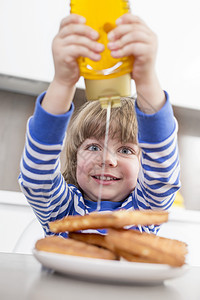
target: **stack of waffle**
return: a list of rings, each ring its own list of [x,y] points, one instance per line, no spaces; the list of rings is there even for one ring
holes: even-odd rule
[[[124,229],[128,226],[138,226],[159,225],[168,221],[168,213],[164,211],[154,211],[150,210],[138,211],[140,210],[132,211],[122,210],[110,213],[93,213],[82,216],[70,216],[49,223],[50,230],[56,234],[63,232],[69,232],[69,237],[65,239],[56,235],[44,238],[37,241],[35,246],[36,250],[70,255],[112,260],[118,260],[122,259],[132,262],[167,264],[174,267],[179,267],[185,264],[185,257],[187,253],[187,246],[184,242],[172,239],[162,237],[132,229]],[[107,234],[103,235],[94,233],[81,233],[80,231],[91,229],[103,229],[107,229]]]

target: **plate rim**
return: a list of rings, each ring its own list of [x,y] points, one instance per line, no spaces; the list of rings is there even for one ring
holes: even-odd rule
[[[41,251],[34,248],[32,251],[34,256],[42,265],[55,271],[63,274],[70,275],[87,278],[90,278],[98,280],[103,280],[103,279],[117,282],[142,283],[159,283],[159,284],[166,280],[178,277],[184,274],[188,270],[189,266],[186,264],[180,267],[173,267],[166,264],[158,264],[134,262],[130,262],[123,260],[118,261],[92,258],[62,254],[50,252]],[[87,268],[83,268],[86,266],[87,264]],[[60,266],[60,262],[62,263]]]

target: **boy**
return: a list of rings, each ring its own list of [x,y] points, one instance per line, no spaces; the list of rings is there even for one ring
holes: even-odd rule
[[[34,116],[29,120],[27,132],[27,139],[21,163],[21,172],[19,180],[22,190],[36,214],[47,236],[52,234],[47,225],[51,221],[75,214],[83,215],[96,210],[100,184],[102,184],[102,198],[100,211],[108,211],[120,209],[167,209],[172,205],[176,192],[180,188],[179,175],[179,163],[177,145],[177,126],[167,94],[161,89],[155,70],[157,43],[156,36],[141,19],[130,14],[126,14],[117,20],[117,27],[108,34],[109,42],[108,47],[111,51],[111,55],[116,58],[133,55],[134,61],[132,76],[135,82],[137,91],[137,103],[129,99],[122,99],[122,107],[111,110],[111,124],[108,141],[108,148],[105,164],[105,172],[102,177],[102,155],[104,148],[105,122],[105,110],[101,109],[98,102],[88,103],[72,119],[66,135],[67,155],[67,166],[63,177],[60,172],[60,166],[59,157],[69,120],[73,111],[72,101],[75,90],[75,85],[80,76],[77,58],[82,55],[98,62],[104,46],[96,41],[98,37],[98,33],[86,25],[83,17],[72,14],[62,21],[58,33],[53,42],[53,53],[55,69],[55,76],[47,91],[38,97]],[[138,229],[156,233],[160,227],[151,225]],[[60,235],[67,238],[67,232]]]

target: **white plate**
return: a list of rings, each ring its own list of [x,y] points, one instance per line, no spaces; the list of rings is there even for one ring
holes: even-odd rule
[[[187,269],[188,271],[188,266],[186,265],[182,267],[171,267],[167,265],[161,264],[154,264],[138,263],[123,261],[117,261],[97,259],[81,257],[38,251],[34,248],[33,253],[35,257],[42,265],[46,267],[54,270],[60,273],[71,275],[94,280],[105,281],[129,283],[138,283],[142,284],[146,283],[151,284],[160,283],[165,280],[181,276]]]

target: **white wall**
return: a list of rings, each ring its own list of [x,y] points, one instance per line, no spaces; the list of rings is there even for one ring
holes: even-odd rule
[[[52,79],[53,71],[53,65],[51,51],[51,42],[58,29],[60,21],[69,10],[66,0],[36,0],[32,1],[28,0],[8,0],[0,0],[0,40],[1,44],[0,51],[0,73],[8,74],[28,78],[49,81]]]
[[[200,6],[199,0],[130,0],[132,7],[132,12],[137,14],[144,19],[157,34],[159,39],[159,50],[158,54],[157,67],[163,88],[170,92],[172,103],[179,105],[188,106],[200,109],[199,91],[198,86],[200,78],[200,20],[199,16]],[[53,74],[53,65],[51,51],[51,42],[58,29],[60,21],[65,15],[69,13],[69,0],[36,0],[32,1],[28,0],[0,0],[0,73],[45,81],[51,81]]]
[[[2,191],[0,190],[0,246],[0,252],[12,252],[31,253],[35,243],[38,239],[43,237],[44,235],[42,227],[36,219],[35,215],[32,209],[29,205],[24,195],[20,192]]]

